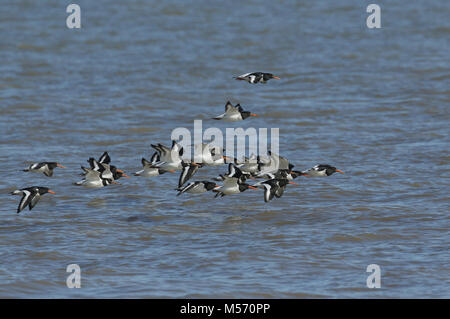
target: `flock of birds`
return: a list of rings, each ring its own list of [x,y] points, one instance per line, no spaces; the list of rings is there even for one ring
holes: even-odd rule
[[[162,144],[150,144],[155,151],[150,161],[142,158],[142,169],[136,172],[134,176],[151,177],[161,175],[168,172],[173,173],[181,171],[178,182],[177,196],[186,193],[196,194],[211,191],[215,193],[215,197],[242,193],[248,189],[263,189],[265,202],[282,196],[288,184],[299,185],[291,181],[300,176],[315,177],[328,177],[336,172],[345,173],[335,167],[324,164],[317,165],[307,170],[299,171],[293,170],[294,165],[285,158],[268,150],[267,156],[255,155],[245,157],[241,160],[225,156],[223,148],[213,145],[212,142],[194,145],[194,157],[190,160],[183,158],[184,150],[182,146],[173,140],[170,148]],[[130,177],[111,163],[111,159],[108,153],[104,152],[97,161],[93,156],[87,160],[89,167],[81,166],[83,179],[73,185],[89,187],[102,187],[112,184],[119,184],[115,181],[123,177]],[[48,188],[40,186],[33,186],[12,191],[11,195],[22,195],[17,211],[19,213],[28,206],[30,211],[43,195],[47,193],[56,194]],[[234,106],[227,101],[224,113],[212,119],[230,121],[239,121],[257,115],[245,110],[238,104]],[[228,172],[213,179],[215,181],[199,180],[187,183],[197,172],[201,168],[205,166],[218,166],[228,164]],[[271,79],[281,79],[271,73],[256,72],[240,75],[234,79],[243,80],[252,84],[265,83]],[[65,167],[55,162],[41,162],[32,164],[23,171],[42,173],[49,177],[53,176],[53,170],[57,167]],[[250,185],[247,180],[264,179]],[[223,182],[218,186],[216,182]]]

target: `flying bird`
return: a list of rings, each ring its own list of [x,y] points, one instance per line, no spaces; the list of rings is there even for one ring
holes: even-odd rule
[[[58,167],[65,168],[65,167],[55,162],[41,162],[39,163],[34,163],[29,166],[28,169],[23,170],[23,171],[28,172],[41,172],[45,175],[49,177],[53,176],[53,172],[54,168]]]
[[[323,177],[330,176],[336,172],[343,173],[345,173],[335,167],[325,164],[319,164],[307,170],[301,172],[303,176],[304,175],[310,177]]]
[[[179,178],[178,188],[182,188],[182,187],[198,170],[202,165],[203,164],[192,163],[188,163],[182,162],[182,164],[183,168]]]
[[[242,80],[247,81],[247,82],[252,84],[261,83],[266,83],[268,80],[273,79],[280,79],[280,78],[270,73],[258,72],[252,72],[254,73],[249,73],[243,74],[235,78],[237,80]]]
[[[102,178],[107,179],[115,180],[120,178],[121,177],[130,177],[121,170],[116,167],[116,166],[108,164],[105,162],[102,163],[98,161],[91,157],[87,160],[90,165],[90,169],[96,171],[100,172]],[[82,167],[83,171],[87,172],[86,171],[84,167]]]
[[[264,198],[265,202],[268,202],[273,199],[274,196],[278,198],[280,198],[283,194],[285,190],[288,183],[292,184],[297,185],[297,184],[286,179],[271,179],[258,184],[265,188],[264,189]]]
[[[210,143],[200,143],[195,145],[194,146],[194,155],[193,162],[197,163],[201,163],[207,166],[217,166],[225,164],[227,160],[233,160],[232,158],[223,155],[224,151],[222,147],[214,145]]]
[[[191,182],[187,185],[184,187],[175,189],[179,191],[177,195],[178,196],[185,192],[190,193],[196,194],[197,193],[203,193],[212,190],[217,187],[219,186],[215,184],[215,183],[207,181],[194,181],[196,182]]]
[[[173,172],[179,170],[183,169],[182,163],[183,147],[175,141],[172,141],[172,147],[170,148],[164,145],[160,144],[160,143],[156,145],[152,144],[151,145],[158,153],[160,160],[152,165],[153,168],[159,168],[165,171]]]
[[[111,178],[106,178],[102,177],[101,171],[97,171],[93,169],[88,168],[84,168],[82,167],[85,173],[85,177],[82,181],[77,182],[73,184],[79,186],[91,187],[89,188],[98,187],[102,187],[106,186],[110,184],[118,184]]]
[[[141,161],[143,168],[142,170],[138,171],[134,174],[136,176],[151,177],[160,175],[166,173],[166,171],[162,169],[152,166],[156,163],[160,161],[160,157],[156,151],[152,156],[150,161],[148,161],[144,158],[143,157]]]
[[[244,109],[238,103],[235,107],[228,101],[225,106],[225,113],[211,119],[226,121],[229,122],[241,121],[251,116],[256,117],[257,115],[248,111],[244,111]]]
[[[22,197],[17,210],[17,214],[20,213],[28,204],[29,210],[30,210],[35,206],[40,199],[42,195],[43,195],[47,193],[55,194],[54,192],[50,190],[46,187],[32,186],[33,187],[23,188],[25,189],[16,190],[10,193],[12,195],[22,195]]]

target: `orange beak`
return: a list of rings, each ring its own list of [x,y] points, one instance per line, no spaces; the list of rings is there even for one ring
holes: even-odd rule
[[[57,164],[57,167],[66,168],[66,167],[59,164]]]
[[[173,170],[168,171],[171,173],[175,173],[175,171]]]
[[[345,173],[343,171],[336,169],[336,171],[340,173]]]
[[[123,174],[122,173],[122,177],[126,177],[129,178],[130,176]]]
[[[50,190],[48,190],[48,193],[55,194],[56,194],[56,193]]]
[[[248,188],[258,190],[258,188],[253,186],[249,186]]]
[[[256,114],[251,113],[250,116],[258,117],[258,115]]]
[[[233,158],[227,156],[223,156],[222,155],[223,159],[233,160]]]
[[[120,173],[124,173],[125,172],[119,169],[116,169],[116,171]]]
[[[287,182],[294,185],[299,185],[297,183],[290,181]]]
[[[279,77],[275,76],[272,78],[277,79],[281,79]]]

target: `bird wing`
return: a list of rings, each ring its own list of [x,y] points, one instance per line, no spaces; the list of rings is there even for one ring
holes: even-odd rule
[[[236,107],[234,106],[228,101],[225,106],[225,113],[229,113],[238,112]]]
[[[232,188],[237,186],[239,179],[236,177],[232,177],[224,176],[224,179],[223,188]]]
[[[155,152],[152,156],[150,162],[151,160],[152,165],[153,164],[159,161],[160,160],[160,156],[159,156],[158,152]]]
[[[89,157],[88,163],[90,164],[90,168],[93,170],[102,172],[103,170],[104,172],[104,166],[98,162],[98,161],[91,157],[90,159]]]
[[[286,188],[286,186],[281,186],[283,187],[277,187],[274,193],[274,195],[278,198],[280,198],[283,194]]]
[[[40,192],[37,192],[35,193],[30,196],[31,198],[29,205],[29,210],[30,210],[36,205],[39,200],[40,200],[41,196],[39,193]]]
[[[86,169],[86,173],[85,178],[86,181],[92,181],[96,180],[100,178],[100,174],[102,174],[98,171],[96,171],[92,169]]]
[[[42,162],[40,163],[35,163],[31,165],[30,165],[29,169],[36,170],[40,169],[41,168],[46,165],[48,164],[46,162]]]
[[[148,166],[150,166],[152,163],[148,161],[144,158],[142,158],[141,161],[143,167]]]
[[[196,183],[194,182],[192,182],[190,183],[183,188],[181,188],[179,189],[179,193],[176,195],[178,196],[183,193],[193,188],[194,186],[195,188]]]
[[[99,159],[98,162],[101,163],[109,164],[111,160],[109,154],[106,152],[105,151]]]
[[[160,158],[160,162],[171,162],[170,158],[171,152],[171,151],[168,147],[164,146],[166,145],[158,144],[155,148],[153,144],[152,146],[159,152]]]
[[[251,71],[250,73],[246,73],[239,76],[237,77],[240,78],[244,78],[250,76],[248,75],[252,75]]]
[[[237,112],[242,113],[240,112],[244,112],[244,109],[239,105],[241,104],[237,104],[235,107]]]
[[[152,147],[158,152],[160,157],[160,161],[164,161],[165,162],[167,161],[169,156],[170,156],[170,149],[166,146],[159,143],[157,145],[151,144]]]
[[[171,154],[172,158],[176,159],[178,155],[179,158],[180,157],[182,156],[184,151],[182,146],[175,141],[172,142]]]
[[[188,164],[183,166],[183,169],[180,175],[179,180],[178,187],[181,188],[184,183],[188,180],[198,171],[199,167],[198,165],[197,165]]]
[[[274,193],[270,184],[263,184],[264,188],[265,188],[264,197],[265,202],[268,202],[273,199]]]
[[[220,120],[224,118],[227,114],[228,113],[224,113],[220,115],[212,118],[212,119],[216,120]]]
[[[21,190],[22,194],[22,197],[17,210],[17,213],[20,213],[26,206],[30,204],[32,197],[35,192],[34,192],[30,190]]]
[[[53,176],[53,169],[52,169],[48,167],[48,169],[43,172],[46,176],[51,177]]]

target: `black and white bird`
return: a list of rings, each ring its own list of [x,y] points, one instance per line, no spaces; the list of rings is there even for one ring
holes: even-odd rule
[[[85,174],[85,178],[82,180],[78,182],[74,183],[74,185],[80,186],[84,186],[90,188],[102,187],[106,186],[110,184],[116,184],[118,183],[113,180],[113,178],[106,178],[102,177],[102,173],[99,171],[93,169],[87,168],[83,168]]]
[[[268,80],[273,79],[280,79],[280,78],[270,73],[258,72],[252,72],[254,73],[249,73],[243,74],[235,78],[237,80],[242,80],[247,81],[247,82],[252,84],[261,83],[266,83]]]
[[[29,166],[28,169],[23,170],[23,171],[28,172],[36,172],[41,173],[41,172],[45,175],[49,177],[53,176],[53,172],[54,168],[58,167],[65,168],[65,167],[55,162],[41,162],[39,163],[34,163]]]
[[[151,177],[160,175],[166,173],[166,171],[160,168],[154,167],[152,166],[156,163],[160,161],[160,157],[156,151],[152,156],[150,161],[148,161],[144,158],[142,158],[141,163],[142,163],[143,169],[133,174],[136,176]]]
[[[211,119],[226,121],[229,122],[241,121],[251,116],[256,117],[257,115],[248,111],[244,111],[244,109],[238,103],[234,106],[228,101],[225,106],[225,113]]]
[[[292,180],[298,177],[299,176],[304,176],[303,172],[293,170],[285,169],[281,169],[274,173],[261,174],[257,177],[262,177],[268,179],[283,179]]]
[[[252,154],[249,158],[245,157],[240,161],[236,159],[234,161],[235,165],[243,172],[245,173],[246,172],[251,174],[255,174],[259,172],[260,171],[261,161],[260,156],[259,156]]]
[[[110,156],[109,156],[108,152],[105,151],[100,157],[98,161],[100,163],[106,164],[110,164],[111,160]]]
[[[244,172],[233,164],[234,163],[229,163],[228,168],[228,173],[224,175],[220,174],[218,177],[214,178],[214,180],[219,181],[224,181],[228,179],[235,178],[236,178],[238,182],[242,183],[246,181],[249,178],[251,178],[251,174],[246,172]]]
[[[285,190],[288,183],[292,184],[297,185],[297,184],[286,179],[271,179],[258,184],[265,189],[264,190],[264,198],[265,202],[268,202],[273,199],[274,196],[278,198],[282,196]]]
[[[243,192],[248,189],[257,189],[259,188],[255,187],[243,182],[240,182],[238,178],[234,177],[225,177],[224,182],[222,186],[219,186],[213,189],[213,193],[214,192],[218,193],[214,196],[216,197],[220,196],[222,197],[226,195],[238,194]]]
[[[46,187],[32,186],[33,187],[23,188],[25,189],[16,190],[10,193],[12,195],[22,195],[22,197],[17,210],[17,213],[20,213],[28,204],[29,210],[30,210],[35,206],[40,199],[42,195],[43,195],[47,193],[55,194],[54,192],[50,190]]]
[[[183,168],[182,163],[182,156],[184,151],[182,146],[175,141],[172,141],[172,145],[170,149],[168,147],[159,143],[155,145],[151,143],[151,145],[158,153],[160,160],[152,165],[153,168],[158,168],[170,172],[174,172]]]
[[[194,153],[193,162],[202,164],[208,166],[218,166],[226,164],[226,160],[232,161],[233,159],[229,157],[224,155],[224,149],[221,147],[213,144],[211,141],[207,143],[200,143],[194,145]]]
[[[213,190],[214,188],[219,187],[219,186],[212,182],[206,181],[193,181],[195,182],[191,182],[185,186],[177,189],[175,189],[179,191],[177,195],[178,196],[185,192],[190,193],[196,194],[198,193],[202,193]]]
[[[220,175],[220,177],[224,182],[222,186],[219,186],[212,191],[217,192],[215,197],[228,195],[235,194],[243,192],[248,189],[257,189],[257,187],[252,186],[244,182],[248,178],[241,170],[231,163],[230,162],[227,175]]]
[[[274,174],[280,170],[287,170],[291,171],[294,166],[293,164],[289,163],[289,161],[285,158],[279,155],[272,152],[273,151],[268,151],[269,158],[268,156],[268,158],[264,160],[260,159],[259,164],[259,172],[258,176],[262,177],[262,176],[270,173]]]
[[[115,166],[108,163],[111,161],[105,162],[100,162],[91,157],[87,160],[90,165],[90,169],[96,171],[100,172],[101,176],[103,179],[107,179],[116,180],[122,177],[129,177],[129,176]],[[82,167],[83,170],[86,174],[87,170],[83,167]]]
[[[335,167],[325,164],[319,164],[307,170],[300,172],[304,175],[310,177],[323,177],[330,176],[336,172],[343,173],[345,173]]]

